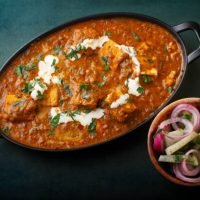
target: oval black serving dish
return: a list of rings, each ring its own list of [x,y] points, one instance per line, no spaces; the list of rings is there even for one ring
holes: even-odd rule
[[[200,46],[188,55],[185,45],[182,39],[178,33],[185,31],[190,30],[194,31],[199,41],[200,41],[200,26],[198,23],[190,21],[191,22],[185,22],[175,26],[171,26],[155,18],[141,14],[133,13],[115,12],[113,13],[107,13],[92,15],[80,18],[67,22],[52,29],[46,32],[35,38],[26,44],[7,60],[7,62],[1,67],[1,71],[14,59],[22,52],[30,46],[34,42],[58,30],[71,25],[81,22],[93,19],[105,19],[119,17],[123,17],[137,19],[148,22],[158,25],[162,27],[172,34],[176,40],[179,44],[181,48],[183,58],[183,62],[180,77],[178,81],[174,90],[166,102],[165,102],[157,109],[145,120],[136,127],[135,128],[116,136],[115,136],[108,140],[101,142],[97,144],[90,144],[86,146],[77,147],[68,149],[45,149],[28,146],[17,142],[13,140],[7,135],[1,132],[1,135],[8,140],[16,144],[26,148],[42,151],[52,151],[50,152],[59,151],[67,151],[81,149],[88,147],[95,146],[109,141],[120,137],[123,135],[127,134],[140,127],[147,123],[150,120],[162,109],[169,103],[177,92],[184,79],[184,78],[188,64],[200,57]]]

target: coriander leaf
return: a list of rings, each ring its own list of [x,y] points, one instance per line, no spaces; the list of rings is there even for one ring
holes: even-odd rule
[[[56,47],[53,49],[53,54],[58,55],[62,50],[62,46],[56,45],[58,46],[54,46]]]
[[[69,85],[68,85],[63,81],[65,80],[61,80],[61,85],[63,85],[65,90],[69,97],[72,97],[73,95],[70,89]]]
[[[59,102],[59,106],[63,106],[61,105],[66,101],[64,99],[60,99]]]
[[[102,58],[101,58],[104,65],[104,70],[108,71],[109,69],[110,71],[110,67],[108,63],[108,57],[103,56]]]
[[[174,159],[176,163],[178,163],[183,160],[183,156],[181,155],[174,155]]]
[[[77,52],[81,50],[85,50],[85,47],[80,44],[75,48],[76,52]]]
[[[39,91],[37,91],[37,99],[43,99],[44,97],[44,95]]]
[[[70,48],[70,50],[69,54],[64,53],[67,60],[68,59],[72,59],[73,58],[78,59],[79,58],[77,53],[81,50],[85,49],[85,47],[80,44],[79,45],[74,48],[76,49]]]
[[[72,97],[72,93],[68,85],[65,85],[64,88],[67,94],[71,97]]]
[[[39,81],[37,81],[37,82],[41,88],[45,88],[45,85]]]
[[[132,31],[131,34],[136,41],[139,41],[140,39],[139,35]]]
[[[77,114],[75,110],[75,112],[68,110],[67,110],[63,113],[65,113],[73,119],[73,121],[75,121],[74,116]]]
[[[143,81],[144,83],[148,83],[152,82],[153,79],[149,76],[147,75],[142,75]]]
[[[107,31],[103,34],[108,36],[112,34],[112,32],[111,31]]]
[[[16,74],[20,77],[24,76],[23,75],[23,71],[24,65],[18,65],[15,69]]]
[[[103,81],[102,82],[98,82],[96,83],[99,88],[103,87],[105,84],[107,80],[106,76],[103,76]]]
[[[92,119],[92,121],[88,127],[88,132],[91,134],[95,134],[96,132],[96,120],[94,119]]]
[[[30,64],[24,67],[25,72],[26,71],[29,71],[36,68],[36,67],[35,63],[30,63]]]
[[[144,93],[144,88],[142,87],[138,87],[137,90],[137,92],[141,94]]]
[[[72,59],[73,58],[78,59],[78,57],[77,52],[73,49],[71,47],[71,49],[70,53],[66,55],[67,60],[68,59]]]
[[[171,86],[167,88],[167,91],[170,93],[172,93],[173,89]]]
[[[5,128],[0,129],[0,131],[6,134],[9,134],[10,133],[10,129],[7,127],[3,127]]]
[[[81,110],[79,109],[73,112],[74,115],[79,114],[81,114]]]
[[[91,87],[91,84],[87,83],[84,83],[80,85],[80,90],[87,90],[91,89],[92,85]]]
[[[28,82],[26,84],[25,82],[24,89],[21,91],[25,93],[30,93],[33,88],[32,84]]]
[[[147,61],[151,64],[155,61],[151,58],[148,58]]]
[[[35,64],[33,63],[30,64],[26,66],[27,65],[17,65],[19,66],[15,67],[15,71],[18,76],[20,77],[24,76],[25,79],[26,72],[36,68]]]
[[[50,130],[49,135],[52,135],[53,134],[53,130],[55,129],[59,122],[60,118],[60,114],[57,114],[57,115],[53,117],[50,121]]]
[[[82,112],[86,113],[86,114],[91,112],[91,109],[89,108],[87,108]]]
[[[56,59],[54,58],[52,62],[51,66],[54,66],[56,63]]]

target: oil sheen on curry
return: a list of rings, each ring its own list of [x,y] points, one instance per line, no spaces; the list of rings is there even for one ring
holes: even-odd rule
[[[170,33],[160,26],[151,23],[129,18],[112,18],[108,19],[95,19],[78,23],[61,29],[36,41],[13,60],[0,75],[0,127],[2,132],[15,141],[33,147],[48,149],[58,149],[75,148],[105,141],[124,133],[130,129],[134,128],[143,121],[162,104],[167,100],[174,88],[181,70],[182,60],[182,55],[180,47],[176,40]]]

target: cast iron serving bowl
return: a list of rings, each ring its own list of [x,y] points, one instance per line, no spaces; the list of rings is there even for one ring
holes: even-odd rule
[[[106,142],[114,139],[131,132],[137,128],[141,127],[143,125],[159,112],[162,108],[168,104],[172,98],[176,93],[180,86],[186,73],[187,65],[196,59],[200,56],[200,47],[199,47],[191,53],[188,56],[184,43],[179,34],[181,32],[185,31],[190,30],[194,31],[199,41],[200,41],[200,26],[198,23],[194,22],[185,22],[181,24],[175,26],[171,26],[155,18],[148,16],[140,14],[132,13],[124,13],[119,12],[115,13],[107,13],[92,15],[73,20],[58,26],[44,33],[32,40],[26,44],[21,48],[12,56],[8,60],[2,67],[1,70],[2,70],[7,66],[8,66],[11,61],[18,55],[26,49],[34,42],[58,30],[71,25],[88,20],[93,19],[99,19],[123,17],[137,19],[155,24],[156,24],[162,27],[172,34],[179,44],[181,48],[182,52],[183,60],[181,73],[178,80],[174,90],[171,95],[166,102],[165,102],[154,112],[145,120],[139,124],[138,125],[138,126],[110,139],[109,140],[98,143],[98,144]],[[76,147],[76,148],[56,150],[52,149],[43,149],[27,146],[19,143],[13,140],[6,135],[2,133],[1,134],[2,136],[8,140],[14,143],[27,148],[36,150],[47,151],[63,151],[79,149],[91,146],[98,145],[96,144],[92,144],[82,147]]]

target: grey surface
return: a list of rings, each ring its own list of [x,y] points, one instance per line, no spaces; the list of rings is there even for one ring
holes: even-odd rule
[[[150,162],[147,152],[146,143],[147,132],[149,124],[135,132],[105,145],[81,151],[61,153],[45,153],[37,152],[21,148],[2,139],[0,141],[0,199],[98,199],[132,199],[157,198],[162,197],[169,200],[175,196],[193,197],[196,192],[199,196],[199,188],[192,188],[177,186],[167,181],[155,170]],[[75,0],[71,1],[57,0],[42,1],[42,0],[25,1],[0,0],[0,66],[20,47],[25,43],[34,37],[51,28],[72,19],[90,14],[104,12],[117,11],[136,12],[146,14],[158,18],[171,25],[173,25],[190,20],[200,22],[199,1],[155,1],[136,1],[132,0],[116,1],[118,0],[109,1],[105,0],[101,1],[81,1]],[[200,92],[199,88],[200,82],[200,58],[198,60],[189,65],[184,82],[174,99],[194,96],[199,97]],[[186,42],[189,52],[198,46],[197,40],[192,32],[187,32],[182,35]]]

